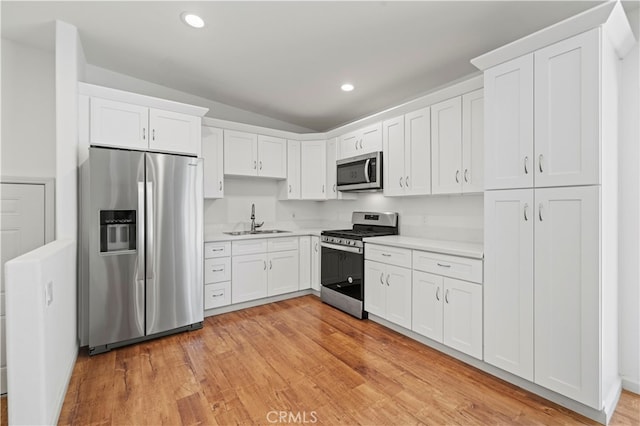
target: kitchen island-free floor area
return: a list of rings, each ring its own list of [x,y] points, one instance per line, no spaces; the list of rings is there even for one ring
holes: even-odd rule
[[[527,424],[596,424],[590,420],[509,384],[370,321],[360,321],[324,304],[314,295],[207,318],[203,329],[130,346],[92,357],[83,350],[79,356],[59,420],[60,424],[238,424],[301,423],[336,424]],[[625,392],[613,420],[615,424],[640,424],[640,397]]]

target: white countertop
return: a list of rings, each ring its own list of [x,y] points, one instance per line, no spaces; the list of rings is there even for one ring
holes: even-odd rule
[[[397,235],[390,236],[370,237],[362,239],[364,242],[410,249],[420,250],[470,258],[483,259],[484,253],[483,244],[455,241],[435,240]]]
[[[276,238],[311,235],[314,236],[320,236],[320,232],[324,229],[298,229],[292,230],[280,228],[276,228],[288,231],[289,232],[277,233],[252,234],[242,235],[229,235],[219,231],[211,232],[204,232],[204,242],[210,242],[233,241],[253,239]]]

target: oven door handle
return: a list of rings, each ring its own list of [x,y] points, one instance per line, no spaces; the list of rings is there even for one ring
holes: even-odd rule
[[[338,250],[339,251],[349,252],[351,253],[362,254],[362,248],[358,247],[351,247],[334,244],[323,242],[321,242],[321,247]]]

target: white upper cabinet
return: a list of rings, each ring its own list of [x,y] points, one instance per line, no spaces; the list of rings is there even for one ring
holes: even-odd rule
[[[601,116],[600,29],[595,29],[543,48],[537,51],[486,70],[485,75],[486,109],[486,166],[485,189],[496,189],[587,185],[600,184]]]
[[[484,195],[484,214],[485,218],[484,239],[484,360],[488,363],[533,382],[534,361],[534,337],[533,295],[534,287],[534,224],[535,218],[534,191],[530,189],[516,189],[501,191],[487,191]]]
[[[287,178],[287,141],[284,139],[270,136],[258,135],[257,142],[258,166],[258,176],[282,179]]]
[[[462,151],[462,102],[460,97],[456,97],[431,106],[431,132],[432,154],[432,194],[457,193],[461,192],[462,173],[461,169]]]
[[[462,95],[462,193],[477,192],[482,192],[484,185],[484,90],[481,89]]]
[[[90,105],[90,144],[139,150],[146,150],[148,146],[148,126],[149,108],[116,101],[97,98],[91,98]]]
[[[322,200],[327,199],[326,176],[327,169],[326,166],[326,157],[327,153],[325,140],[320,140],[316,141],[301,141],[301,199]]]
[[[279,198],[284,199],[300,199],[301,194],[300,189],[301,177],[300,168],[301,164],[300,141],[288,140],[287,143],[287,177],[285,185],[285,193]]]
[[[533,53],[496,66],[485,71],[484,76],[485,111],[485,189],[524,188],[533,186],[534,155],[533,150],[533,97]]]
[[[224,130],[224,170],[225,174],[234,175],[257,176],[257,134],[230,130]]]
[[[535,187],[599,184],[600,120],[600,29],[595,29],[557,43],[535,52],[534,84],[535,90]]]
[[[431,193],[431,153],[430,108],[424,108],[405,115],[404,120],[404,154],[405,158],[404,162],[405,166],[405,193],[408,195],[423,195]]]
[[[376,123],[341,136],[339,139],[340,159],[346,158],[382,150],[382,123]]]
[[[337,154],[337,138],[331,138],[326,141],[326,185],[327,199],[339,199],[341,194],[337,189],[337,170],[336,166]]]
[[[224,195],[224,157],[223,129],[206,126],[202,126],[202,156],[204,160],[204,198],[222,198]]]
[[[149,109],[149,124],[151,132],[149,142],[149,150],[165,152],[177,152],[200,155],[201,151],[201,118],[176,112],[156,109]]]
[[[405,170],[405,128],[404,117],[400,116],[383,122],[383,181],[384,195],[388,196],[397,195],[405,195],[405,179],[408,177]]]
[[[224,130],[224,166],[225,174],[244,176],[255,176],[282,179],[287,177],[287,141],[281,138],[259,135],[253,133],[229,130]]]
[[[92,97],[90,103],[90,144],[104,146],[138,150],[147,150],[160,152],[181,153],[200,156],[201,150],[201,121],[200,117],[112,100]]]

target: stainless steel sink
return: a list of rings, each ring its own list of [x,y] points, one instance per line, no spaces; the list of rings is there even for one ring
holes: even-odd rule
[[[290,232],[292,231],[280,230],[256,230],[254,231],[236,231],[222,232],[225,234],[235,236],[249,235],[264,234],[286,233]]]

